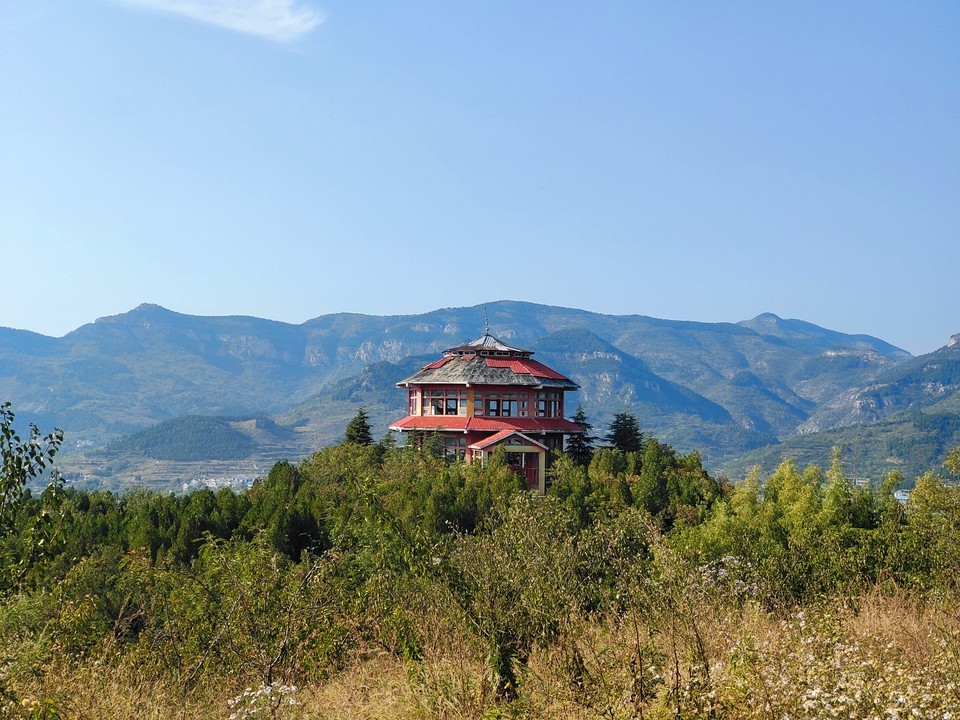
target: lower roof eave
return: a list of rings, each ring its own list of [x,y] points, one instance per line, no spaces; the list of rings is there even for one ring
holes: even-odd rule
[[[527,434],[550,435],[579,434],[584,430],[571,421],[564,418],[504,418],[492,416],[407,416],[389,424],[392,430],[406,430],[456,432],[497,432],[507,429],[513,429]]]

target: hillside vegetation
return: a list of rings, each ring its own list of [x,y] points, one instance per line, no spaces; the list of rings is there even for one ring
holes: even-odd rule
[[[771,472],[783,458],[791,458],[801,467],[811,464],[823,464],[835,448],[839,448],[849,473],[854,477],[876,483],[888,473],[895,470],[901,473],[911,485],[912,478],[940,467],[950,449],[960,443],[960,414],[913,411],[896,415],[889,419],[861,425],[853,425],[820,432],[800,435],[775,446],[752,452],[733,462],[726,463],[721,470],[733,477],[745,477],[753,467],[759,467],[762,472]]]
[[[253,447],[249,437],[231,426],[225,419],[196,416],[188,416],[169,420],[111,443],[107,446],[106,453],[136,453],[152,459],[185,461],[194,460],[216,460],[235,459],[247,456]]]
[[[16,718],[362,718],[589,718],[952,717],[960,713],[960,543],[960,489],[938,476],[922,476],[905,506],[891,494],[902,478],[892,473],[877,490],[853,486],[837,457],[826,470],[783,462],[770,474],[733,487],[707,473],[699,458],[645,436],[638,452],[599,449],[586,467],[557,457],[546,497],[531,496],[498,456],[486,468],[446,462],[425,450],[349,442],[322,450],[299,464],[279,463],[247,492],[200,491],[185,495],[65,491],[55,482],[41,497],[20,494],[28,475],[55,455],[58,437],[21,439],[5,432],[0,551],[0,713]],[[944,470],[960,472],[960,447]]]

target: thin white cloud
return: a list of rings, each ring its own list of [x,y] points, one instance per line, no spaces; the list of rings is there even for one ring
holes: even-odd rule
[[[316,28],[324,19],[317,10],[297,0],[119,0],[126,4],[179,15],[227,29],[282,42],[295,40]]]

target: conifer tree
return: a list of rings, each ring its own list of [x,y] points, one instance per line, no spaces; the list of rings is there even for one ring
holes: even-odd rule
[[[353,443],[363,445],[373,445],[373,439],[368,416],[363,406],[361,406],[357,413],[347,426],[345,432],[344,441],[347,443]]]
[[[616,414],[610,425],[605,440],[612,448],[625,452],[639,452],[643,445],[643,436],[640,430],[638,418],[628,410]]]
[[[588,421],[582,406],[578,405],[577,410],[571,421],[581,428],[582,433],[571,435],[566,445],[566,453],[576,466],[588,466],[593,456],[593,445],[595,438],[590,433],[593,426]]]

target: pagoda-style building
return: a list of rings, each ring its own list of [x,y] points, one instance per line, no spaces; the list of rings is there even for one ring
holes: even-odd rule
[[[564,392],[579,388],[571,379],[530,358],[534,352],[509,346],[488,334],[472,342],[445,350],[442,357],[396,385],[409,391],[408,415],[390,426],[392,430],[414,433],[417,440],[434,433],[441,438],[448,457],[483,463],[498,446],[505,446],[508,463],[526,479],[528,487],[543,493],[545,489],[545,471],[551,450],[563,450],[564,436],[582,432],[581,428],[564,417]]]

